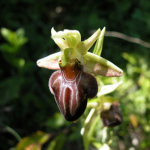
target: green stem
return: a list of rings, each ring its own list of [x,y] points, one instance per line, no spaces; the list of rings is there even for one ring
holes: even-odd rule
[[[91,139],[89,138],[93,137],[94,131],[95,131],[95,127],[97,123],[99,120],[99,116],[97,116],[91,126],[89,131],[88,132],[88,138]]]
[[[89,142],[87,136],[87,131],[83,136],[83,138],[84,150],[89,150]]]
[[[90,142],[88,138],[88,132],[86,132],[87,130],[87,125],[90,123],[95,112],[95,108],[91,109],[91,110],[87,117],[81,130],[81,134],[83,137],[84,150],[89,150],[89,142]]]
[[[90,122],[91,121],[96,109],[94,108],[92,108],[85,121],[81,130],[81,135],[84,135],[87,129],[87,126]]]
[[[11,128],[7,126],[5,126],[5,129],[13,135],[14,135],[14,136],[20,143],[21,139],[21,138],[17,132]]]

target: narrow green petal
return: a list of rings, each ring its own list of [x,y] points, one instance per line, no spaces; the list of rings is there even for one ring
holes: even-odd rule
[[[105,32],[105,26],[102,30],[100,35],[98,39],[94,48],[93,53],[99,56],[101,56],[102,48],[103,48],[103,44]]]
[[[123,71],[118,67],[109,61],[103,58],[92,53],[88,52],[87,54],[83,55],[84,63],[85,67],[84,65],[84,71],[90,73],[92,73],[98,75],[109,77],[120,77],[123,73]]]
[[[101,32],[101,31],[99,28],[93,35],[86,40],[82,42],[80,42],[77,46],[77,51],[83,55],[85,55],[87,52],[91,47],[97,39],[99,36]]]
[[[38,66],[43,68],[55,70],[60,69],[58,62],[61,54],[61,52],[57,52],[59,53],[55,53],[53,54],[38,60],[37,63]]]

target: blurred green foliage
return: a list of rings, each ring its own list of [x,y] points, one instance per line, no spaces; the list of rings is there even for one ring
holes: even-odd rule
[[[80,121],[71,124],[66,122],[62,117],[58,109],[53,96],[48,89],[48,80],[52,72],[45,69],[41,69],[36,66],[36,60],[46,56],[59,50],[53,41],[50,37],[50,31],[53,26],[56,30],[71,29],[75,29],[80,31],[83,40],[90,35],[91,31],[100,28],[106,27],[106,31],[117,31],[149,42],[150,28],[150,1],[145,1],[141,0],[135,1],[118,1],[110,0],[93,2],[95,1],[88,0],[85,2],[80,1],[48,0],[39,1],[27,0],[1,0],[0,5],[1,14],[0,19],[0,26],[1,30],[0,41],[0,142],[0,149],[5,150],[16,146],[19,140],[18,136],[25,137],[30,135],[32,136],[25,139],[29,141],[27,145],[37,149],[42,146],[43,149],[54,150],[64,149],[66,150],[75,149],[83,150],[83,144],[80,132],[82,125],[89,110],[87,109]],[[100,77],[104,84],[116,83],[122,79],[123,83],[115,92],[109,94],[107,98],[112,97],[120,102],[124,120],[122,125],[113,129],[113,141],[110,146],[113,149],[127,150],[132,148],[134,150],[150,150],[150,144],[149,142],[150,122],[150,62],[149,58],[150,54],[150,50],[137,44],[130,43],[116,38],[105,37],[104,42],[102,56],[117,65],[124,70],[124,74],[121,79],[115,78],[108,78]],[[102,123],[98,121],[93,133],[97,140],[102,140],[103,136]],[[97,141],[93,141],[93,147],[91,144],[90,150],[100,146]],[[38,144],[43,135],[50,138],[44,140],[42,144]],[[30,140],[34,141],[30,144]],[[39,139],[33,138],[34,136]]]
[[[24,29],[19,29],[15,32],[12,32],[12,31],[5,28],[2,28],[1,31],[2,36],[5,38],[8,43],[4,43],[0,45],[0,49],[2,52],[3,56],[8,63],[17,67],[22,67],[25,63],[24,59],[20,58],[16,58],[18,57],[16,56],[20,48],[27,42],[27,38],[25,37],[24,36]]]

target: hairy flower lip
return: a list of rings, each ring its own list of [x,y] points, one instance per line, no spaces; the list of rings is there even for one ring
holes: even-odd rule
[[[53,95],[54,93],[56,103],[57,103],[59,109],[63,116],[66,120],[71,122],[77,120],[84,112],[86,108],[87,103],[87,99],[90,98],[95,97],[97,93],[98,89],[97,81],[96,81],[95,77],[90,74],[83,72],[83,67],[77,59],[73,60],[71,60],[66,66],[62,67],[60,65],[61,70],[57,71],[53,73],[49,80],[49,88],[52,93]]]

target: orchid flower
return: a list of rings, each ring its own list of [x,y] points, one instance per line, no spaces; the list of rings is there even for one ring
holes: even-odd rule
[[[51,32],[52,36],[51,36],[54,41],[58,46],[60,48],[60,52],[55,53],[48,56],[37,61],[37,66],[41,67],[54,70],[58,70],[51,75],[48,85],[51,92],[54,96],[59,109],[63,116],[67,121],[74,121],[78,119],[84,112],[86,108],[88,98],[92,98],[95,97],[98,91],[98,85],[96,80],[93,75],[99,75],[109,77],[120,77],[123,73],[123,71],[115,65],[109,61],[97,55],[102,48],[103,38],[104,38],[105,28],[101,31],[99,28],[91,37],[84,41],[81,41],[81,36],[78,30],[66,30],[57,32],[52,28]],[[88,52],[97,39],[98,43],[96,45],[95,54]]]

